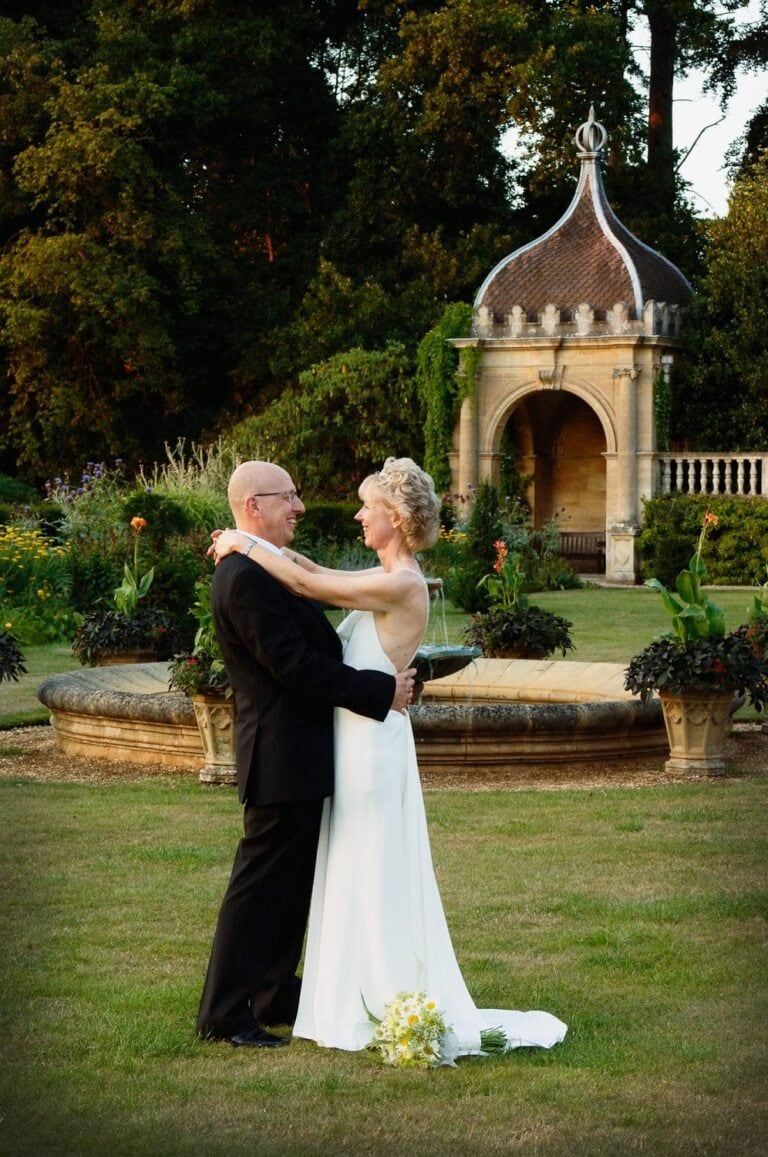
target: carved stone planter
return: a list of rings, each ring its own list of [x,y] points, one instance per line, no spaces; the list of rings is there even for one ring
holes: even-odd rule
[[[234,698],[215,694],[190,696],[202,742],[205,762],[199,773],[200,783],[232,785],[236,785],[234,727],[235,719]]]
[[[670,747],[670,759],[664,764],[667,771],[686,771],[698,774],[720,775],[725,773],[725,763],[723,758],[724,740],[731,730],[733,691],[724,691],[676,696],[660,693],[664,719]]]

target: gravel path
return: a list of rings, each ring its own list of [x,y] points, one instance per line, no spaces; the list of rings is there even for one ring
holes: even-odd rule
[[[470,790],[557,790],[567,788],[590,790],[618,787],[648,787],[690,782],[703,778],[715,783],[729,783],[740,779],[768,777],[768,735],[762,732],[759,724],[737,723],[727,743],[725,756],[733,771],[723,778],[699,777],[664,772],[663,759],[656,757],[623,761],[617,760],[544,766],[522,765],[508,772],[439,774],[423,771],[422,778],[425,789]],[[54,782],[107,783],[120,780],[137,781],[160,777],[184,777],[194,779],[195,772],[163,765],[140,765],[127,762],[109,762],[95,758],[63,755],[56,748],[54,731],[49,725],[0,732],[0,778]]]

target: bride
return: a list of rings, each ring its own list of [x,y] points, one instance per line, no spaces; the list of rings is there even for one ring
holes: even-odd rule
[[[382,724],[338,707],[335,716],[335,793],[325,801],[311,903],[301,995],[293,1034],[336,1049],[361,1050],[370,1043],[374,1030],[367,1009],[380,1018],[386,1005],[402,992],[423,991],[443,1011],[460,1055],[481,1052],[481,1031],[502,1028],[508,1048],[532,1046],[550,1047],[563,1039],[567,1026],[550,1013],[476,1009],[462,977],[448,931],[433,868],[411,724],[408,715],[392,711]],[[257,546],[247,556],[296,594],[353,609],[338,627],[347,665],[393,673],[408,666],[422,638],[428,616],[428,591],[414,552],[434,544],[439,526],[439,505],[430,476],[408,458],[388,458],[381,471],[366,478],[358,490],[363,505],[355,517],[362,526],[365,544],[378,554],[379,567],[351,572],[329,570],[287,548],[282,557]],[[216,559],[251,545],[251,540],[229,529],[215,540]]]

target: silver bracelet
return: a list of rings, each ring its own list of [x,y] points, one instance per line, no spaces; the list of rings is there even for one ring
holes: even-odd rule
[[[248,556],[252,550],[257,544],[254,540],[249,540],[248,544],[244,550],[241,553],[243,557],[248,557]]]

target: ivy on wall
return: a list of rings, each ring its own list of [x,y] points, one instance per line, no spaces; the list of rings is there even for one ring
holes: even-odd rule
[[[656,435],[656,447],[658,451],[667,452],[670,448],[672,396],[670,383],[664,374],[660,373],[655,376],[653,387],[653,399],[654,419]]]
[[[451,338],[468,336],[471,326],[472,306],[465,303],[450,303],[437,324],[425,335],[418,347],[416,380],[417,388],[425,413],[425,455],[424,468],[432,475],[437,491],[448,489],[451,480],[448,456],[451,447],[453,431],[463,397],[474,396],[477,369],[480,353],[476,347],[462,350],[462,372],[458,372],[459,353],[448,343]]]

